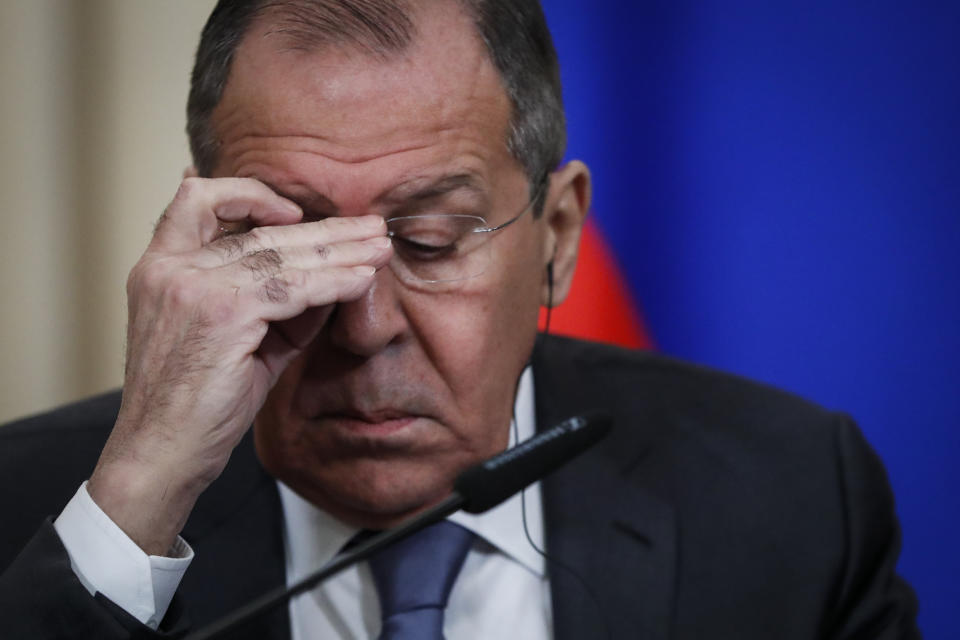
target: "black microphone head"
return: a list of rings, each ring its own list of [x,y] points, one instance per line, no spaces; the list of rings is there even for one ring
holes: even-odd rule
[[[571,417],[490,459],[466,470],[454,481],[454,490],[466,501],[462,509],[471,513],[481,513],[499,504],[515,493],[554,470],[594,444],[609,432],[613,422],[609,415],[598,412],[592,412],[583,415]]]

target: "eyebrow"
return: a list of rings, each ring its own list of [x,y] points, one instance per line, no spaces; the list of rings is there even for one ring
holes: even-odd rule
[[[377,201],[392,204],[411,204],[424,202],[444,196],[455,191],[465,190],[485,200],[489,197],[481,180],[475,174],[461,173],[441,177],[429,183],[424,179],[413,179],[395,186],[377,198]]]
[[[446,195],[456,191],[466,191],[480,198],[485,202],[489,197],[481,179],[473,173],[459,173],[440,177],[432,181],[428,178],[415,178],[396,185],[377,197],[374,201],[394,206],[420,204]],[[308,195],[296,195],[276,185],[260,179],[277,194],[298,204],[306,213],[311,212],[327,215],[337,215],[340,209],[335,203],[323,194],[311,191]]]

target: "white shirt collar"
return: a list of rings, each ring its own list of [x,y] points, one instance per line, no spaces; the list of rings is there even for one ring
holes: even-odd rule
[[[283,510],[288,584],[327,564],[357,532],[357,528],[344,524],[305,500],[284,484],[277,481]],[[539,482],[520,492],[497,507],[481,514],[454,513],[449,519],[472,531],[495,548],[541,577],[545,574],[545,563],[543,558],[530,544],[524,531],[523,507],[525,506],[527,529],[538,548],[544,549],[542,506]],[[521,377],[514,409],[516,424],[510,435],[511,446],[534,435],[536,427],[532,368],[527,367]]]

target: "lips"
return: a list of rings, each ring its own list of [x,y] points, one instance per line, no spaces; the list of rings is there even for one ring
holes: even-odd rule
[[[337,417],[355,420],[373,424],[377,424],[392,421],[407,419],[411,419],[415,417],[408,413],[391,409],[368,411],[353,409],[344,409],[328,415],[333,417]]]
[[[347,410],[334,413],[325,413],[317,417],[319,424],[355,435],[369,436],[386,436],[402,431],[419,418],[418,416],[392,410],[374,411],[364,411]]]
[[[317,384],[301,384],[293,399],[293,407],[295,412],[320,429],[327,429],[348,438],[355,436],[376,436],[392,434],[412,427],[411,436],[420,431],[418,425],[426,426],[424,421],[434,421],[436,414],[429,396],[419,389],[410,389],[394,382],[377,386],[366,384],[348,385],[341,381],[339,385]]]

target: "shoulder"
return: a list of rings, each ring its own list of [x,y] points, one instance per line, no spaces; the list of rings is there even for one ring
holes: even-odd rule
[[[121,390],[113,390],[22,418],[0,426],[0,438],[25,438],[40,437],[56,432],[72,432],[96,430],[102,430],[106,420],[108,433],[120,408]]]
[[[652,434],[667,429],[675,436],[683,434],[705,438],[736,434],[738,440],[745,438],[770,439],[782,442],[782,438],[831,438],[839,423],[848,422],[845,416],[827,410],[794,394],[746,378],[643,350],[630,350],[608,345],[556,337],[540,338],[534,360],[538,401],[547,403],[572,397],[582,404],[593,402],[613,412],[616,416],[629,421],[642,420],[644,424],[630,426],[634,430]]]
[[[20,419],[0,427],[0,459],[3,463],[2,468],[8,469],[11,464],[35,464],[39,460],[56,458],[79,459],[92,449],[98,454],[114,423],[120,407],[120,390],[107,393],[62,406],[52,410]]]
[[[8,548],[19,549],[46,517],[56,516],[80,485],[91,473],[113,425],[120,405],[120,391],[114,391],[0,426],[0,513],[4,514],[4,526],[0,528],[0,554],[5,554]]]
[[[742,597],[745,607],[755,601],[752,593],[736,585],[766,584],[771,602],[807,597],[811,601],[799,604],[813,611],[822,605],[822,596],[840,575],[871,565],[852,555],[850,549],[868,549],[876,557],[896,557],[898,531],[889,484],[883,466],[850,417],[824,409],[792,394],[739,377],[654,354],[553,338],[539,341],[534,383],[538,404],[558,406],[569,415],[594,408],[610,412],[615,424],[610,436],[582,457],[574,488],[592,475],[611,474],[616,478],[609,485],[624,505],[637,495],[648,496],[671,512],[679,535],[679,552],[687,563],[680,579],[694,589],[683,594],[706,590],[722,598]],[[741,582],[716,582],[713,576],[735,576]]]
[[[538,341],[535,363],[535,384],[538,406],[555,406],[559,415],[599,409],[613,415],[614,431],[591,455],[620,470],[624,479],[634,481],[678,508],[680,517],[700,525],[712,520],[714,531],[720,522],[740,535],[753,526],[767,530],[793,526],[798,531],[821,526],[843,527],[845,493],[854,479],[870,489],[889,507],[889,490],[882,464],[851,419],[845,414],[829,411],[798,396],[754,381],[656,354],[559,338]]]

